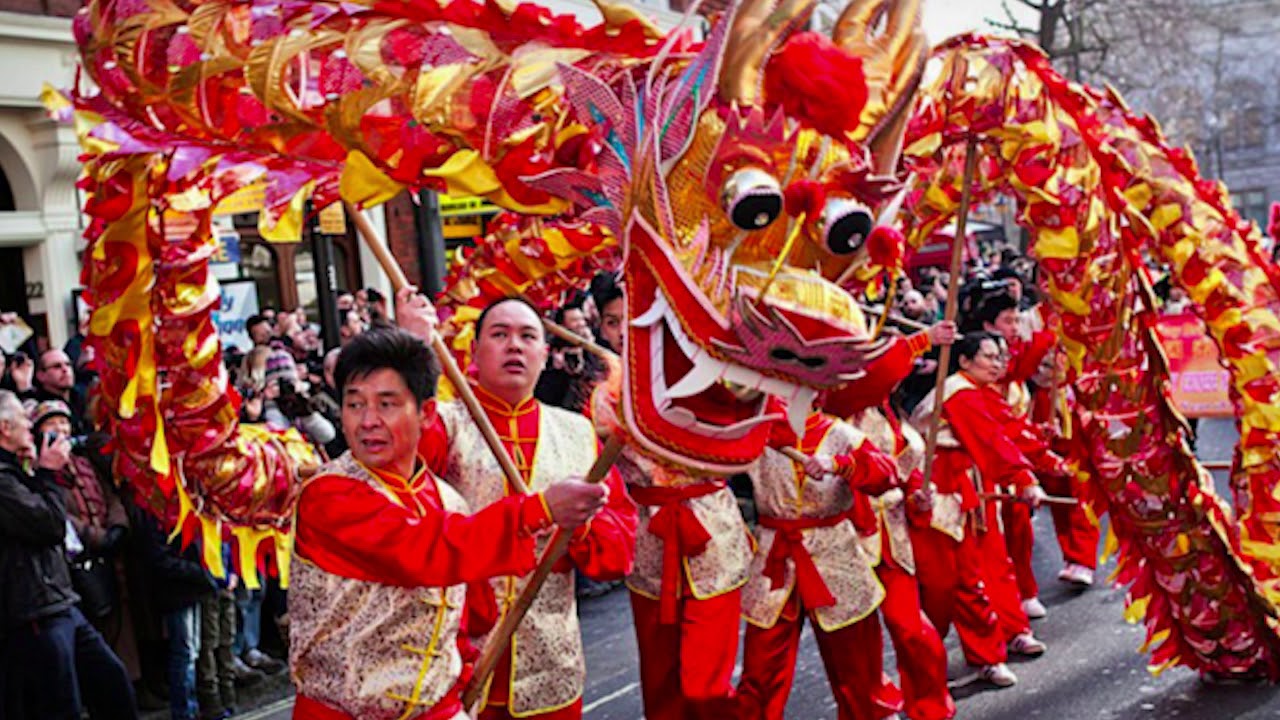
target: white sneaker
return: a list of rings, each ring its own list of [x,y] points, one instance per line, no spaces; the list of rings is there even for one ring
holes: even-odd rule
[[[1021,605],[1022,609],[1028,618],[1032,620],[1044,619],[1047,615],[1047,609],[1038,598],[1031,598],[1022,601]]]
[[[1005,663],[999,663],[997,664],[984,666],[978,669],[978,677],[987,682],[1000,688],[1006,688],[1015,685],[1017,681],[1016,675],[1009,669]]]
[[[1047,646],[1029,631],[1018,635],[1009,643],[1008,648],[1009,652],[1015,654],[1030,657],[1038,657],[1044,654],[1047,650]]]
[[[1059,574],[1058,579],[1064,582],[1082,587],[1090,587],[1094,582],[1094,572],[1090,569],[1084,566],[1073,563],[1067,563]]]

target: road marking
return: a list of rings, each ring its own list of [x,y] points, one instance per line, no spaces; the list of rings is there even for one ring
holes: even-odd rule
[[[632,682],[615,691],[604,696],[584,706],[582,712],[585,715],[593,710],[634,691],[639,686],[639,682]]]
[[[294,702],[294,698],[290,697],[278,701],[269,705],[257,709],[248,713],[236,716],[237,720],[265,720],[274,714],[287,709],[291,708]]]

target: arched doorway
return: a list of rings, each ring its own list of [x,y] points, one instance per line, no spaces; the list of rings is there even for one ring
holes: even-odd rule
[[[25,317],[29,316],[26,293],[26,281],[22,248],[0,246],[0,312],[17,312]],[[12,212],[16,210],[16,206],[12,187],[3,167],[0,167],[0,212]]]

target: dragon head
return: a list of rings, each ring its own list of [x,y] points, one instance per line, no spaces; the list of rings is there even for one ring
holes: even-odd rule
[[[567,96],[580,121],[591,126],[602,149],[592,173],[561,169],[537,179],[534,184],[577,199],[580,208],[611,227],[623,243],[627,329],[624,351],[621,415],[630,434],[649,452],[672,462],[710,472],[734,472],[750,464],[759,454],[769,433],[768,394],[785,400],[792,425],[802,424],[819,390],[856,379],[877,350],[854,298],[840,286],[871,264],[866,246],[881,217],[895,215],[901,185],[895,176],[904,119],[926,55],[917,2],[857,2],[837,22],[833,38],[796,30],[807,22],[814,3],[803,0],[746,0],[719,22],[699,52],[687,58],[662,58],[608,81],[569,64],[559,67]]]

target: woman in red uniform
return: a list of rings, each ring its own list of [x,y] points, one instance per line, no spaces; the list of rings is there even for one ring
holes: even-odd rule
[[[915,545],[924,609],[940,632],[945,633],[954,620],[967,662],[979,668],[980,677],[1002,688],[1016,684],[1016,677],[1005,664],[1008,652],[1032,656],[1042,654],[1046,647],[1034,637],[1021,604],[1014,574],[997,518],[998,501],[980,499],[979,493],[994,493],[997,488],[1012,485],[1023,499],[1035,505],[1044,497],[1028,460],[1000,430],[1002,415],[1008,412],[999,396],[984,389],[1001,379],[1006,359],[1002,338],[985,332],[968,333],[956,346],[959,370],[947,379],[941,400],[932,390],[916,409],[912,422],[926,434],[936,401],[943,403],[932,475],[936,486],[933,525],[919,532]]]

